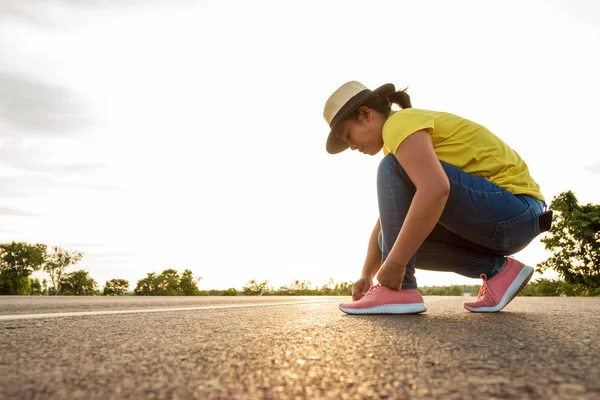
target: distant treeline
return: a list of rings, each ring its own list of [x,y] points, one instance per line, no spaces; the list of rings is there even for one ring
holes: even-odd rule
[[[0,294],[13,295],[130,295],[153,296],[235,296],[239,295],[254,296],[351,296],[353,282],[336,283],[332,280],[320,287],[313,287],[309,281],[294,280],[289,285],[276,288],[269,285],[267,280],[260,282],[251,279],[240,289],[231,287],[225,290],[199,290],[198,285],[202,278],[193,276],[192,271],[186,269],[180,274],[176,269],[166,269],[160,273],[148,273],[146,277],[137,281],[135,287],[131,292],[129,281],[119,278],[107,280],[101,293],[96,282],[85,269],[67,273],[66,269],[81,261],[83,253],[57,247],[49,248],[44,244],[31,244],[23,242],[0,243]],[[542,273],[549,269],[559,272],[560,280],[539,279],[528,284],[521,292],[520,296],[600,296],[600,204],[579,204],[574,194],[569,191],[555,197],[549,207],[554,212],[553,227],[540,240],[553,255],[545,261],[537,265],[537,272]],[[436,287],[422,287],[418,290],[424,295],[449,296],[478,295],[480,285],[453,285]],[[49,274],[49,280],[30,279],[30,275],[39,269]]]
[[[289,285],[276,288],[269,286],[267,280],[260,282],[251,279],[241,289],[233,288],[222,290],[199,290],[197,285],[201,278],[193,278],[191,271],[186,270],[180,275],[176,270],[168,269],[159,274],[149,273],[147,277],[138,281],[136,287],[133,291],[129,291],[129,282],[124,279],[112,279],[107,281],[102,291],[98,290],[95,281],[88,276],[86,271],[78,271],[68,274],[61,295],[105,295],[120,296],[125,295],[134,296],[351,296],[353,282],[347,282],[335,283],[332,279],[326,284],[320,287],[312,287],[310,281],[293,280]],[[592,289],[578,285],[573,285],[561,280],[542,279],[530,282],[518,296],[600,296],[600,289]],[[481,285],[452,285],[450,286],[425,286],[418,289],[423,296],[462,296],[466,295],[477,296]],[[56,294],[37,279],[31,279],[31,295],[49,295]]]
[[[600,289],[594,289],[581,285],[576,285],[570,284],[562,280],[551,280],[543,278],[528,283],[519,294],[519,296],[600,296]],[[420,293],[425,296],[462,296],[466,294],[473,296],[477,296],[481,285],[454,285],[452,286],[441,286],[425,287],[419,288]]]

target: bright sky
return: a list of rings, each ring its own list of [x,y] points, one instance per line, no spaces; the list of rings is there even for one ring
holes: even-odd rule
[[[562,191],[572,189],[581,202],[600,202],[599,132],[597,127],[599,80],[600,3],[588,1],[306,1],[302,2],[147,0],[4,0],[0,5],[0,241],[38,242],[84,252],[84,260],[75,267],[88,270],[101,286],[110,278],[128,278],[132,286],[149,272],[170,268],[189,269],[202,278],[200,289],[240,287],[250,279],[265,280],[277,287],[299,278],[320,285],[332,277],[336,282],[359,279],[370,232],[377,218],[375,175],[381,154],[372,157],[350,152],[332,156],[324,151],[328,128],[321,114],[327,97],[344,82],[355,79],[373,88],[388,82],[408,88],[415,107],[456,113],[485,125],[521,154],[548,201]],[[453,274],[418,271],[420,286],[479,282]],[[549,256],[537,239],[517,257],[533,265]]]

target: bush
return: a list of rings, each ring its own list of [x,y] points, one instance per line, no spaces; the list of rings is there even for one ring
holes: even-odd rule
[[[419,288],[420,295],[429,296],[462,296],[464,293],[463,287],[456,285],[451,286],[447,286],[439,287],[435,286],[431,287],[425,287]]]
[[[583,296],[587,297],[594,296],[600,296],[600,289],[591,288],[583,284],[572,284],[562,280],[551,280],[543,278],[531,282],[521,291],[519,295],[524,296],[559,296],[563,295],[570,296]]]

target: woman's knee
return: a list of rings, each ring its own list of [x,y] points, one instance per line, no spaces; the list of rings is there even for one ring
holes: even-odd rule
[[[390,170],[396,168],[396,164],[399,164],[393,154],[390,153],[387,155],[380,161],[378,169],[378,174],[389,171]]]

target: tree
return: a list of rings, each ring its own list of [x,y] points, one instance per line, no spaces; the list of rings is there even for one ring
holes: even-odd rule
[[[48,272],[53,286],[53,291],[55,295],[60,295],[62,278],[66,268],[79,262],[83,258],[83,253],[75,251],[68,251],[62,248],[54,246],[53,248],[53,252],[47,255],[46,260],[43,266],[44,271]]]
[[[180,294],[179,283],[179,273],[174,269],[165,269],[157,278],[156,285],[162,293],[160,295],[174,296]]]
[[[430,296],[462,296],[464,292],[463,286],[453,285],[451,286],[443,286],[439,287],[435,286],[431,287],[421,287],[418,289],[421,295]]]
[[[289,291],[291,295],[307,295],[314,294],[311,292],[313,292],[310,287],[312,282],[308,281],[304,280],[305,281],[293,280],[289,287]]]
[[[45,261],[47,246],[43,244],[36,244],[34,245],[23,242],[13,242],[0,244],[0,294],[19,295],[28,295],[31,291],[31,283],[28,277],[35,271],[40,269]]]
[[[320,290],[320,294],[325,295],[332,295],[334,292],[334,282],[333,278],[330,278],[328,282],[322,286]]]
[[[62,290],[65,295],[96,295],[97,284],[95,280],[90,277],[88,272],[83,270],[79,270],[67,274],[62,277],[61,284]]]
[[[200,295],[207,294],[198,289],[197,284],[203,278],[194,278],[190,270],[185,270],[181,276],[175,269],[166,269],[160,274],[152,273],[148,273],[146,277],[138,281],[133,294],[140,295],[165,296],[182,295]]]
[[[591,289],[600,288],[600,205],[592,204],[580,205],[572,191],[562,193],[553,199],[549,207],[554,211],[553,224],[548,236],[540,240],[545,244],[545,248],[553,252],[553,256],[537,266],[538,272],[542,273],[549,268],[555,270],[564,278],[567,283],[584,286]]]
[[[199,295],[200,290],[198,288],[198,284],[202,278],[194,278],[191,270],[187,269],[183,271],[179,284],[179,288],[182,295],[190,296]]]
[[[577,285],[571,284],[561,279],[551,280],[541,278],[533,282],[531,282],[518,294],[524,296],[600,296],[600,288],[592,289],[583,285]]]
[[[246,295],[262,295],[267,289],[267,287],[268,281],[266,280],[261,283],[258,283],[253,279],[244,285],[243,290],[243,294]]]
[[[138,280],[136,287],[134,290],[134,295],[156,295],[157,287],[156,289],[155,283],[157,276],[155,272],[147,274],[146,278]]]
[[[42,289],[42,285],[39,279],[37,278],[33,279],[30,279],[30,284],[31,290],[30,294],[35,295],[42,295],[43,293]]]
[[[354,282],[342,282],[340,283],[336,283],[333,294],[338,295],[345,295],[347,296],[352,294],[352,289]]]
[[[117,296],[125,294],[129,288],[129,281],[124,279],[111,279],[105,283],[103,291],[103,295],[117,295]]]

